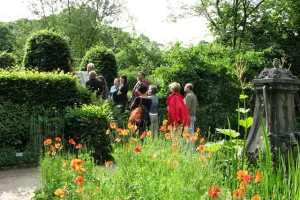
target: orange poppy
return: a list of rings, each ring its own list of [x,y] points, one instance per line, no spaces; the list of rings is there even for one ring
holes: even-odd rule
[[[236,198],[240,199],[244,198],[245,193],[243,189],[238,189],[233,191],[233,196]]]
[[[55,137],[55,139],[57,142],[61,142],[61,138],[59,137]]]
[[[94,196],[98,193],[99,189],[97,186],[96,186],[93,192],[93,196]]]
[[[172,144],[172,149],[177,149],[178,148],[178,144],[176,143],[174,144]]]
[[[140,153],[141,152],[141,148],[138,144],[134,149],[135,152]]]
[[[111,132],[108,128],[106,131],[106,135],[109,135]]]
[[[75,191],[78,193],[79,193],[83,192],[84,188],[79,188]]]
[[[219,197],[218,194],[219,192],[220,194],[221,190],[219,187],[215,186],[211,186],[208,190],[208,195],[213,198],[218,198]]]
[[[168,159],[163,161],[167,164],[171,163],[170,162],[170,160]]]
[[[61,197],[59,198],[64,198],[66,194],[66,190],[64,189],[57,189],[54,193],[55,195]]]
[[[197,150],[201,152],[204,152],[205,150],[205,146],[203,145],[201,145],[197,147]]]
[[[252,197],[251,200],[261,200],[261,197],[258,195],[256,195]]]
[[[86,170],[83,168],[81,168],[79,167],[78,171],[82,173],[84,173]]]
[[[122,132],[122,133],[123,136],[127,136],[129,134],[129,130],[128,129],[124,129]]]
[[[106,161],[105,164],[106,169],[107,168],[111,166],[111,161]]]
[[[163,120],[163,124],[164,126],[167,125],[168,121],[169,120]]]
[[[84,162],[80,159],[72,159],[71,162],[71,168],[74,170],[79,171],[80,167],[83,163]]]
[[[206,157],[202,155],[199,157],[200,162],[201,161],[202,162],[206,162]]]
[[[187,131],[183,131],[182,136],[186,138],[187,138],[188,132]]]
[[[255,178],[255,183],[261,182],[260,181],[262,177],[262,175],[260,171],[258,171]]]
[[[117,126],[117,124],[112,122],[110,124],[110,128],[115,129]]]
[[[135,124],[133,127],[133,131],[134,129],[136,131],[138,128]]]
[[[79,143],[75,148],[77,149],[81,149],[82,148],[82,144]]]
[[[131,129],[133,129],[133,123],[132,125],[129,121],[128,126],[128,128]]]
[[[147,133],[145,130],[140,137],[140,139],[144,139],[142,138],[146,137]]]
[[[57,152],[53,151],[51,153],[52,156],[56,155],[56,153]]]
[[[196,142],[197,140],[198,139],[194,136],[190,137],[189,141],[192,142]]]
[[[172,165],[173,168],[175,168],[180,164],[178,162],[174,162]]]
[[[147,131],[147,135],[149,136],[153,134],[152,133],[151,131]]]
[[[247,181],[245,180],[243,180],[240,184],[240,189],[245,189],[247,185]]]
[[[178,156],[178,152],[175,152],[171,154],[171,157],[177,157]]]
[[[84,178],[81,176],[77,176],[75,180],[75,183],[79,185],[82,185],[84,182]]]
[[[200,133],[201,129],[199,128],[197,128],[196,132],[199,133]]]
[[[64,167],[66,167],[68,164],[69,163],[68,160],[65,160],[63,166]]]
[[[136,141],[136,139],[132,137],[130,137],[130,141],[131,143],[135,143]]]
[[[117,131],[118,134],[121,135],[122,135],[122,131],[124,131],[120,128],[118,128]]]
[[[126,143],[126,148],[129,149],[130,147],[129,143]]]
[[[52,142],[52,140],[50,139],[48,139],[44,141],[44,145],[46,146],[51,144]]]
[[[69,139],[69,141],[68,142],[73,145],[75,145],[76,144],[74,140],[75,139]]]
[[[207,154],[208,158],[211,158],[212,156],[212,152],[210,152]]]
[[[204,143],[205,142],[205,138],[201,138],[200,141],[200,143]]]
[[[168,125],[167,129],[170,131],[172,131],[172,129],[173,129],[171,125]]]
[[[160,131],[165,132],[166,132],[167,128],[166,130],[166,126],[161,126],[160,129]]]
[[[237,179],[240,180],[244,180],[247,175],[248,177],[248,171],[244,170],[239,170],[237,173]]]
[[[171,139],[171,135],[172,137],[171,133],[167,133],[166,132],[165,137],[167,140]]]
[[[62,149],[63,146],[59,143],[56,143],[55,146],[56,149]]]

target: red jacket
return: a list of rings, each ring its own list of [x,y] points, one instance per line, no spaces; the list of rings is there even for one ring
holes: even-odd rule
[[[169,96],[166,102],[168,106],[168,111],[169,121],[171,125],[174,125],[178,126],[178,124],[183,124],[183,126],[189,126],[190,124],[190,117],[187,109],[184,103],[184,97],[179,93],[174,93],[170,95]]]

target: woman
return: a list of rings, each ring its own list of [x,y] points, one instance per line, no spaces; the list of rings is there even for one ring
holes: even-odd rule
[[[139,106],[143,106],[144,107],[142,115],[143,116],[140,123],[136,123],[137,127],[138,125],[138,130],[141,134],[142,133],[147,130],[149,130],[150,124],[151,124],[150,119],[149,113],[151,106],[152,102],[150,98],[147,95],[147,86],[143,84],[140,84],[137,89],[138,93],[138,97],[135,98],[131,106],[130,110],[131,112],[136,108]]]
[[[128,100],[127,94],[129,89],[128,87],[127,80],[127,76],[124,74],[120,76],[120,85],[117,92],[113,94],[115,95],[114,98],[116,102],[116,104],[120,106],[121,109],[120,110],[119,114],[121,114],[125,112],[125,110]]]
[[[113,99],[113,94],[117,92],[118,90],[118,88],[120,84],[120,82],[118,78],[115,78],[113,84],[113,85],[110,90],[109,94],[109,98],[113,100],[114,103],[116,103],[114,97]]]
[[[152,139],[155,136],[158,128],[158,103],[159,101],[157,96],[156,95],[157,91],[157,87],[153,85],[150,85],[149,88],[148,92],[149,98],[150,98],[152,102],[149,114],[150,116],[151,125],[150,126],[150,130],[152,134]]]
[[[169,85],[169,89],[171,93],[167,99],[166,104],[167,102],[168,107],[168,111],[169,121],[172,126],[176,126],[176,129],[181,123],[184,127],[190,125],[190,119],[188,111],[184,103],[184,97],[179,93],[181,88],[180,84],[176,82],[174,82]]]
[[[102,76],[97,77],[103,82],[103,90],[101,94],[103,100],[104,99],[108,99],[109,92],[106,80],[104,77],[105,76],[100,75]]]

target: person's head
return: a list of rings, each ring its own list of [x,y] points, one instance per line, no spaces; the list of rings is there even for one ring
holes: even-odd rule
[[[96,78],[97,75],[95,71],[90,71],[89,74],[89,79],[93,79]]]
[[[146,85],[142,84],[140,84],[137,89],[138,90],[138,94],[141,95],[147,94],[146,93],[148,89]]]
[[[156,95],[158,90],[157,91],[157,87],[154,85],[150,85],[148,90],[148,94],[151,95]]]
[[[94,71],[95,69],[94,63],[88,63],[87,67],[87,71],[90,72],[90,71]]]
[[[169,87],[169,91],[172,93],[178,92],[179,93],[181,88],[180,84],[176,82],[174,82],[170,84]]]
[[[115,87],[119,86],[120,82],[118,78],[115,78],[113,83]]]
[[[193,84],[191,83],[187,83],[184,88],[184,92],[189,93],[191,91],[193,91]]]
[[[138,81],[143,81],[145,78],[145,73],[141,71],[139,73],[138,71],[137,78]]]
[[[106,80],[104,76],[100,75],[98,78],[103,82],[106,84]]]
[[[124,74],[123,73],[120,77],[120,83],[123,84],[127,84],[127,76]]]

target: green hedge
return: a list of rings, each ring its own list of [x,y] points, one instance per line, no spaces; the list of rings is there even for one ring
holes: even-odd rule
[[[89,106],[85,105],[81,108],[67,109],[67,113],[65,117],[65,125],[64,130],[66,139],[73,138],[77,142],[87,145],[89,150],[94,150],[93,156],[95,160],[99,163],[103,163],[108,160],[112,160],[111,153],[112,149],[108,135],[105,134],[108,127],[107,112],[103,107],[95,106]]]
[[[46,108],[56,107],[58,109],[63,109],[68,106],[74,106],[74,103],[78,105],[91,103],[95,96],[89,91],[84,87],[79,84],[78,77],[67,74],[59,73],[40,73],[32,71],[16,72],[10,72],[0,71],[0,101],[7,101],[11,102],[15,104],[25,104],[29,106],[42,106]]]
[[[96,46],[87,51],[81,63],[82,69],[84,71],[88,70],[87,69],[87,64],[90,63],[94,63],[95,65],[95,70],[98,75],[103,75],[106,79],[108,85],[112,85],[114,80],[117,76],[117,65],[115,57],[113,53],[102,46]]]
[[[39,71],[44,72],[48,72],[53,71],[59,69],[65,72],[70,72],[71,70],[69,66],[69,62],[71,59],[70,50],[65,39],[60,35],[54,32],[46,30],[41,30],[32,35],[27,41],[25,47],[25,52],[23,60],[23,66],[29,68],[33,68],[37,67]]]
[[[6,69],[6,68],[15,66],[17,63],[15,55],[11,53],[3,52],[1,53],[0,54],[0,68]]]

